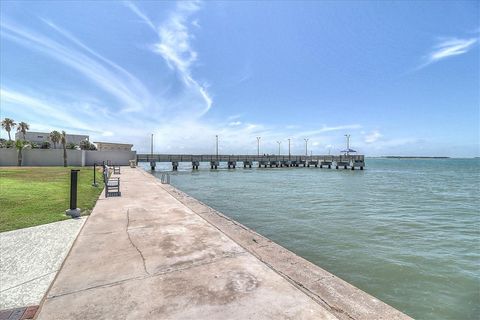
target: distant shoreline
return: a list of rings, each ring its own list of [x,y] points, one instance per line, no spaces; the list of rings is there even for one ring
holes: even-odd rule
[[[402,159],[450,159],[450,157],[444,156],[382,156],[379,158],[385,158]]]
[[[440,156],[434,157],[436,156],[366,156],[365,159],[480,159],[480,157],[456,157]]]

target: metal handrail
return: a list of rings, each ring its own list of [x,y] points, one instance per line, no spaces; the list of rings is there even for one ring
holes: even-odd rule
[[[168,173],[162,173],[161,179],[161,183],[164,184],[170,184],[170,174]]]

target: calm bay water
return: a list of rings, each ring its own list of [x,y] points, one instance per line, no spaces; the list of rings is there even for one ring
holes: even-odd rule
[[[171,183],[176,187],[358,287],[417,319],[480,319],[480,159],[447,159],[423,160],[367,159],[367,170],[358,171],[311,168],[295,168],[211,170],[207,164],[197,172],[193,172],[189,163],[181,164],[178,172],[172,174]],[[160,175],[161,165],[155,174]]]

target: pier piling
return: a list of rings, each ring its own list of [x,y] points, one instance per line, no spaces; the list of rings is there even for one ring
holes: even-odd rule
[[[174,161],[173,160],[172,165],[173,171],[177,171],[178,169],[178,162]]]

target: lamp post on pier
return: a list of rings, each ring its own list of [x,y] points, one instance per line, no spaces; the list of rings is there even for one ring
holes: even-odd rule
[[[154,135],[152,132],[151,137],[151,154],[150,163],[152,172],[154,169],[155,171],[156,164],[155,160],[153,158],[153,149]]]
[[[306,138],[304,139],[305,143],[305,154],[307,158],[308,155],[308,144],[309,138]]]
[[[216,157],[218,161],[218,135],[216,135]]]
[[[257,156],[261,155],[260,154],[259,149],[259,144],[261,137],[256,137],[257,141]]]
[[[291,157],[290,144],[291,139],[289,137],[288,142],[288,148],[289,152],[288,150],[289,159],[289,161]]]
[[[281,151],[281,141],[277,141],[278,145],[278,154],[280,157]]]
[[[153,139],[154,135],[152,132],[151,137],[151,155],[153,159]]]
[[[350,150],[349,146],[350,134],[345,134],[346,140],[346,155],[349,155],[349,150]]]

